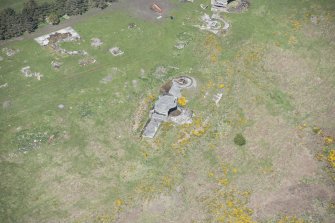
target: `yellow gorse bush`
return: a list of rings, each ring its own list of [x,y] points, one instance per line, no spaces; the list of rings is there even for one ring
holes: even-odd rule
[[[324,138],[324,141],[326,145],[329,145],[334,143],[334,138],[330,136],[328,136]]]
[[[124,202],[122,202],[124,201],[119,198],[115,200],[115,206],[120,207],[122,205],[123,205]]]
[[[328,163],[329,163],[332,168],[335,168],[335,149],[332,149],[329,154],[327,158]]]
[[[185,106],[187,103],[187,101],[185,97],[181,96],[182,97],[179,97],[177,101],[180,106]]]

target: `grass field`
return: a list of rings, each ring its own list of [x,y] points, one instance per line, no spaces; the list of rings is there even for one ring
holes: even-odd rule
[[[0,222],[332,222],[335,217],[335,156],[333,162],[331,155],[335,148],[333,141],[335,134],[335,75],[335,5],[332,0],[312,1],[281,1],[253,0],[248,11],[240,14],[223,14],[232,27],[221,37],[194,28],[204,11],[199,7],[200,1],[195,0],[193,4],[185,4],[174,1],[175,8],[171,12],[175,19],[164,18],[160,21],[143,20],[126,9],[88,18],[72,27],[83,37],[78,43],[65,43],[64,48],[85,50],[97,63],[82,67],[77,64],[83,56],[64,56],[42,47],[32,40],[25,40],[9,43],[3,47],[21,50],[14,57],[8,57],[0,51],[4,60],[0,62],[0,85],[7,83],[7,87],[0,88],[0,213]],[[197,90],[182,92],[188,100],[187,106],[195,113],[193,124],[180,126],[165,123],[152,141],[140,137],[154,99],[159,93],[160,86],[173,77],[188,74],[197,80]],[[44,75],[40,81],[33,78],[25,78],[20,71],[25,65]],[[191,41],[183,50],[177,50],[174,46],[184,35]],[[125,52],[121,57],[113,57],[107,50],[115,45]],[[236,146],[233,139],[239,132],[246,138],[246,146]],[[92,48],[89,41],[96,36],[105,43],[99,48]],[[218,92],[223,92],[223,96],[217,107],[211,97]],[[62,62],[61,70],[54,70],[50,64],[55,60]],[[156,70],[160,66],[167,68],[167,73],[157,74]],[[100,83],[108,74],[113,78],[109,83]],[[130,22],[138,26],[128,30]],[[65,109],[59,109],[58,104],[63,104]]]

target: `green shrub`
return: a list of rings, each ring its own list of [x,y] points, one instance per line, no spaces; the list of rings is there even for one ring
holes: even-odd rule
[[[237,133],[235,137],[234,138],[234,143],[239,146],[242,146],[246,144],[246,140],[242,134],[240,132],[238,135]]]
[[[53,25],[56,25],[60,23],[60,20],[58,15],[54,12],[52,12],[47,18],[47,22]]]

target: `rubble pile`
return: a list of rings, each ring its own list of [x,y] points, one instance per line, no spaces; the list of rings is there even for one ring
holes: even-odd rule
[[[96,63],[96,59],[91,57],[87,57],[85,58],[84,58],[80,60],[78,61],[80,62],[78,62],[80,66],[85,66]]]
[[[124,52],[119,49],[121,48],[117,47],[112,47],[114,48],[110,48],[109,51],[113,56],[119,56],[124,54]]]
[[[53,49],[57,52],[62,54],[73,55],[78,55],[85,56],[89,54],[87,52],[83,50],[73,51],[69,51],[60,47],[57,44],[55,48],[54,46]]]
[[[61,62],[56,61],[52,61],[51,64],[53,68],[57,70],[60,69],[60,68],[62,64]]]
[[[55,32],[57,33],[50,34],[48,38],[47,39],[48,41],[48,45],[54,44],[64,41],[64,42],[73,41],[73,39],[71,39],[72,35],[72,34],[68,32],[69,33],[61,33]]]
[[[201,17],[202,25],[194,25],[201,30],[205,30],[213,33],[217,35],[228,30],[229,26],[230,26],[229,23],[222,19],[218,14],[213,14],[211,17],[206,13]]]
[[[236,1],[231,1],[228,5],[227,10],[228,12],[239,13],[246,11],[249,7],[249,3],[250,4],[247,0],[234,0]]]
[[[38,80],[40,80],[43,75],[38,72],[32,72],[30,66],[25,66],[27,67],[23,67],[21,70],[21,73],[26,77],[34,77]]]
[[[91,41],[91,46],[96,48],[100,47],[103,43],[99,38],[92,38]]]
[[[19,52],[21,52],[17,49],[13,49],[5,47],[5,48],[2,49],[2,52],[6,54],[8,57],[12,57],[13,56]]]
[[[215,103],[217,107],[219,103],[222,98],[223,94],[222,93],[218,93],[214,95],[213,98],[214,103],[215,101]]]

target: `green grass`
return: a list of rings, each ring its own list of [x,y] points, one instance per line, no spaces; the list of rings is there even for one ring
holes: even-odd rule
[[[137,218],[142,222],[165,222],[173,218],[188,219],[194,214],[195,221],[202,213],[213,222],[215,212],[206,202],[215,196],[219,186],[222,191],[262,188],[268,188],[272,171],[276,171],[276,183],[286,176],[276,168],[282,149],[291,148],[290,153],[301,152],[301,147],[293,147],[289,142],[299,143],[291,135],[282,133],[283,137],[273,137],[258,124],[263,121],[268,129],[291,132],[295,131],[297,123],[291,120],[304,120],[308,116],[311,124],[323,127],[328,123],[318,123],[319,111],[317,106],[310,107],[302,103],[309,97],[311,103],[317,103],[323,92],[315,91],[313,83],[307,81],[299,86],[301,91],[310,92],[308,96],[297,96],[294,84],[299,81],[299,67],[289,76],[285,76],[285,70],[270,71],[266,66],[273,52],[288,52],[307,60],[316,56],[322,57],[322,67],[317,69],[318,74],[328,80],[326,87],[333,86],[335,79],[330,74],[335,68],[327,58],[332,55],[319,53],[328,48],[331,41],[326,35],[320,39],[304,37],[303,30],[293,30],[291,23],[292,18],[307,26],[309,20],[304,17],[305,12],[321,14],[331,12],[332,2],[326,0],[316,3],[309,1],[294,2],[254,0],[249,11],[243,14],[230,14],[224,16],[232,25],[226,36],[211,40],[222,48],[216,63],[211,63],[209,56],[214,52],[204,44],[212,35],[198,30],[192,26],[201,14],[198,4],[179,4],[174,13],[176,19],[159,22],[133,18],[123,11],[90,17],[72,27],[83,37],[79,43],[64,43],[63,47],[70,50],[85,50],[98,61],[94,64],[83,67],[77,65],[82,56],[63,56],[41,47],[32,40],[25,40],[5,45],[21,51],[11,59],[2,54],[5,60],[0,62],[0,84],[8,83],[8,87],[0,89],[0,102],[11,100],[11,107],[0,110],[0,218],[5,222],[112,222],[119,216],[125,218],[127,211],[134,212],[144,206],[143,211]],[[160,86],[172,77],[187,74],[196,78],[198,87],[194,92],[183,92],[189,101],[187,105],[193,110],[197,118],[202,118],[202,126],[207,119],[207,128],[203,135],[196,136],[186,126],[164,126],[153,141],[140,139],[141,127],[133,132],[134,115],[141,101],[151,95],[158,96]],[[28,66],[44,75],[40,81],[22,76],[19,69]],[[242,131],[248,143],[241,148],[236,148],[233,136]],[[190,141],[184,145],[174,146],[176,139],[182,136],[185,130],[192,135]],[[218,83],[224,83],[223,96],[218,108],[212,100],[212,95],[221,92]],[[157,77],[154,73],[158,66],[173,66],[165,76]],[[99,37],[105,43],[97,50],[89,45],[92,37]],[[178,39],[186,39],[190,42],[182,51],[173,48]],[[116,45],[126,53],[119,57],[113,57],[108,50]],[[54,59],[63,63],[59,71],[52,70],[51,63]],[[150,205],[161,207],[167,205],[166,213],[149,209]],[[146,122],[150,105],[140,118],[142,125]],[[108,75],[113,75],[112,81],[105,84],[99,82]],[[289,36],[295,36],[299,41],[294,45],[288,43]],[[184,189],[181,199],[175,190],[181,185]],[[319,105],[326,111],[330,109],[328,103]],[[128,29],[128,23],[135,23],[138,28]],[[119,207],[115,202],[120,198],[124,203]],[[327,212],[323,219],[331,219],[332,215]],[[230,181],[225,187],[221,185],[226,178]],[[65,104],[65,109],[57,109],[58,104]],[[287,86],[280,84],[288,78]],[[145,75],[141,77],[141,69],[145,69]],[[334,14],[329,17],[334,22]],[[41,139],[37,144],[33,139]],[[279,120],[285,123],[278,126]],[[20,150],[22,146],[29,149]]]

